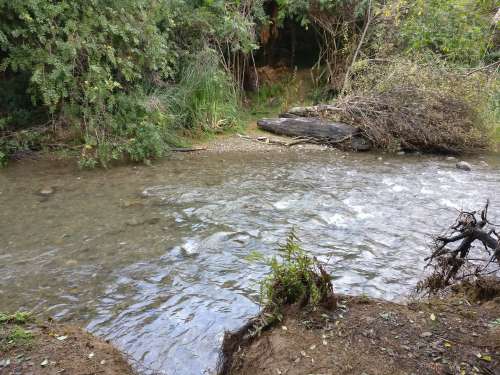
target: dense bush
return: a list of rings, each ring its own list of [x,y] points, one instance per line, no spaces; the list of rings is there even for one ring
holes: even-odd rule
[[[234,125],[238,102],[228,69],[219,69],[229,56],[222,53],[196,57],[200,51],[223,47],[232,53],[248,52],[254,48],[251,21],[241,13],[239,2],[193,2],[178,0],[83,0],[52,2],[33,0],[0,1],[0,83],[15,87],[19,78],[26,77],[23,95],[0,101],[0,161],[22,146],[11,133],[23,128],[42,125],[30,114],[31,106],[47,115],[56,144],[82,145],[81,166],[107,165],[112,159],[127,158],[134,161],[145,160],[163,155],[166,151],[180,125],[189,129],[214,130]],[[162,87],[173,87],[166,107],[153,107],[148,93]]]
[[[432,0],[404,1],[398,0],[407,4],[403,8],[407,13],[404,17],[400,30],[404,47],[412,53],[430,51],[437,54],[454,63],[474,66],[483,60],[494,49],[493,38],[496,26],[493,22],[493,15],[498,3],[494,0]]]

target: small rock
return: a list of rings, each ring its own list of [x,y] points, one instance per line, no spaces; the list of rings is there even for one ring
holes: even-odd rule
[[[419,336],[423,338],[424,338],[433,336],[432,335],[432,333],[427,331],[428,332],[424,332]]]
[[[46,187],[44,188],[40,189],[38,193],[43,196],[49,196],[55,193],[55,189],[52,187]]]
[[[472,166],[468,163],[464,161],[459,161],[461,162],[456,163],[456,168],[462,170],[466,171],[470,171],[472,170]]]
[[[96,355],[92,352],[90,354],[89,352],[88,358],[91,359]]]
[[[48,359],[44,359],[40,364],[41,367],[45,367],[48,366],[49,362]]]
[[[453,161],[451,160],[456,160],[456,158],[452,156],[448,156],[446,159],[446,160]]]

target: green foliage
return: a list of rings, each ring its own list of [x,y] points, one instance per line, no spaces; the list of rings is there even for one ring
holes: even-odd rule
[[[11,315],[6,314],[0,312],[0,324],[12,323],[15,324],[25,324],[29,322],[32,318],[32,317],[31,313],[27,312],[17,312]]]
[[[452,62],[472,66],[479,63],[493,46],[493,38],[496,26],[492,24],[492,15],[496,5],[494,0],[425,0],[411,1],[399,0],[409,7],[408,13],[402,23],[401,28],[401,36],[409,53],[430,51],[439,55]]]
[[[333,290],[331,282],[332,279],[330,275],[324,271],[323,267],[316,258],[311,257],[302,249],[293,230],[289,235],[285,244],[279,248],[281,260],[279,260],[275,257],[270,260],[271,275],[264,280],[261,286],[261,294],[264,305],[277,315],[283,306],[296,303],[307,304],[315,306],[333,294]]]
[[[25,145],[14,141],[11,133],[20,127],[41,125],[42,119],[29,111],[50,115],[52,129],[57,129],[51,136],[60,144],[82,145],[80,165],[84,167],[107,166],[113,160],[147,161],[165,154],[170,144],[177,142],[175,132],[213,131],[233,127],[236,122],[238,95],[230,77],[229,58],[240,53],[248,53],[256,48],[253,18],[264,19],[262,1],[244,5],[238,1],[211,1],[195,2],[180,0],[83,0],[52,2],[36,0],[0,1],[0,85],[13,88],[0,101],[0,164]],[[168,106],[151,107],[149,92],[155,92],[168,91]]]
[[[0,47],[4,54],[0,66],[0,71],[29,76],[29,93],[33,102],[49,110],[56,123],[66,124],[80,130],[80,138],[85,141],[81,165],[94,165],[97,159],[104,166],[111,160],[126,156],[132,160],[143,160],[161,155],[165,152],[163,133],[165,126],[164,121],[157,114],[146,111],[143,106],[134,104],[138,85],[152,76],[162,80],[173,77],[177,53],[171,48],[169,34],[171,22],[166,3],[149,0],[64,1],[54,3],[35,0],[0,1]],[[9,144],[0,148],[4,159],[9,153]]]
[[[220,67],[219,57],[212,49],[205,49],[193,57],[193,58],[181,72],[179,83],[175,86],[156,93],[177,126],[188,132],[195,134],[201,132],[218,132],[232,128],[238,125],[239,104],[237,90],[229,75]]]
[[[13,347],[28,346],[32,343],[33,335],[30,331],[26,330],[21,326],[26,324],[32,320],[31,314],[26,312],[16,312],[15,314],[9,315],[4,313],[0,313],[0,350],[6,351]]]

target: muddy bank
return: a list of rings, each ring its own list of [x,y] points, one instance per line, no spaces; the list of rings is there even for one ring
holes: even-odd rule
[[[13,322],[0,323],[0,374],[4,375],[25,374],[62,374],[81,375],[94,374],[117,375],[131,375],[135,373],[122,354],[109,343],[94,336],[78,327],[50,322],[27,322],[20,324]]]
[[[252,340],[242,341],[242,336],[226,336],[226,344],[232,341],[234,351],[226,351],[223,374],[242,375],[263,374],[333,374],[371,374],[500,374],[500,297],[481,303],[471,303],[466,296],[456,296],[446,299],[435,299],[424,302],[415,302],[404,305],[373,299],[346,296],[341,298],[341,303],[335,311],[321,309],[314,311],[288,308],[281,323]]]

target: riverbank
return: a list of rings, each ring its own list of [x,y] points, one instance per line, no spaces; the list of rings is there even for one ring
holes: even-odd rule
[[[314,311],[291,308],[286,309],[283,320],[271,329],[252,340],[242,340],[242,332],[232,336],[228,334],[225,341],[226,349],[222,374],[242,375],[263,374],[285,374],[289,375],[310,374],[368,374],[373,375],[396,374],[500,374],[500,296],[485,302],[471,302],[469,297],[462,295],[444,299],[433,299],[426,302],[411,302],[406,305],[362,297],[342,296],[337,310],[318,309]]]
[[[25,374],[57,374],[61,373],[75,375],[100,374],[111,375],[131,375],[135,373],[121,353],[108,342],[94,336],[79,327],[57,323],[52,321],[38,322],[31,319],[17,319],[15,314],[12,318],[0,323],[0,374],[4,375]]]

